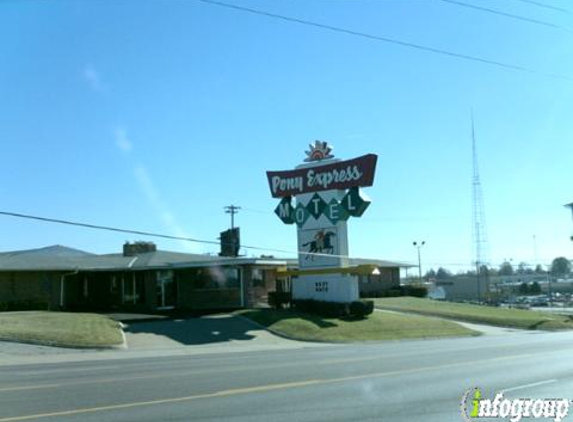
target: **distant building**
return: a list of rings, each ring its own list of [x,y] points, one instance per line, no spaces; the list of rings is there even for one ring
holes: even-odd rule
[[[447,298],[446,292],[444,288],[441,286],[437,286],[433,283],[429,283],[428,289],[428,293],[427,297],[431,299],[438,300],[446,300]]]
[[[506,276],[491,276],[480,278],[480,301],[487,301],[498,302],[502,300],[508,300],[527,293],[521,292],[523,283],[530,287],[535,283],[538,284],[543,294],[558,293],[568,294],[573,293],[573,280],[556,279],[545,274],[514,274]],[[467,276],[454,276],[444,280],[435,280],[429,287],[429,297],[438,296],[434,298],[441,299],[442,291],[445,295],[445,300],[452,301],[474,301],[478,300],[478,285],[476,276]]]
[[[489,278],[483,276],[479,279],[475,276],[453,276],[446,279],[435,281],[433,290],[436,288],[440,288],[440,296],[442,295],[441,291],[443,291],[443,295],[445,295],[445,300],[452,301],[484,301],[488,300],[490,282]]]
[[[359,292],[362,297],[375,296],[379,295],[386,291],[400,288],[400,269],[413,267],[403,263],[390,261],[369,259],[357,259],[349,258],[349,264],[354,266],[363,265],[374,265],[376,269],[373,274],[359,276]]]
[[[530,287],[534,282],[539,285],[542,294],[553,294],[558,293],[565,294],[569,294],[573,293],[573,279],[568,279],[556,278],[547,274],[515,274],[510,276],[493,276],[490,285],[490,290],[495,293],[502,299],[510,299],[522,295],[527,295],[527,293],[521,291],[524,283]]]

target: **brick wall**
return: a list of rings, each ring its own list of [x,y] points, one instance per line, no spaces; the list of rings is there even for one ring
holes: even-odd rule
[[[210,309],[241,308],[241,288],[211,288],[203,286],[199,283],[196,285],[195,281],[198,276],[194,270],[176,270],[175,275],[178,291],[178,308],[185,309]]]
[[[360,276],[359,281],[359,288],[361,293],[365,294],[386,291],[395,288],[399,288],[400,282],[399,268],[379,268],[380,274],[376,275]]]
[[[52,309],[57,309],[59,305],[59,300],[60,288],[59,284],[61,272],[0,272],[0,303],[20,303],[29,302],[45,303],[47,308]]]

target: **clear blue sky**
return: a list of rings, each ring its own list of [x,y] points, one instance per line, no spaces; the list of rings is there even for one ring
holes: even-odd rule
[[[573,53],[573,5],[563,0],[538,0],[544,4],[571,9],[568,13],[517,0],[465,2],[551,23],[561,28],[540,25],[435,0],[273,1],[228,0],[236,4],[376,35],[530,68],[540,73],[519,72],[192,1],[31,1],[0,1],[0,74],[1,210],[214,240],[230,223],[222,207],[232,203],[243,207],[237,218],[244,244],[291,250],[297,249],[295,227],[285,225],[272,213],[278,201],[270,196],[264,171],[290,169],[301,162],[309,142],[319,139],[333,143],[336,157],[351,158],[367,153],[379,154],[375,185],[364,192],[374,201],[362,218],[349,221],[350,252],[352,256],[416,261],[412,240],[425,240],[423,267],[442,265],[454,271],[472,262],[471,141],[470,108],[474,110],[491,263],[498,266],[504,258],[535,263],[534,234],[541,263],[562,255],[571,257],[573,244],[568,240],[573,224],[563,204],[573,201]],[[139,237],[0,217],[0,251],[62,244],[99,253],[119,251],[122,243]],[[215,246],[156,240],[161,249],[216,253]],[[553,78],[544,74],[566,74],[570,79]]]

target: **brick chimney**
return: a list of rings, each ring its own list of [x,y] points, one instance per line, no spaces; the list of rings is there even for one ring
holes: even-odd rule
[[[132,243],[128,242],[124,243],[123,248],[123,256],[127,257],[145,253],[154,252],[157,250],[156,246],[153,242],[137,241]]]

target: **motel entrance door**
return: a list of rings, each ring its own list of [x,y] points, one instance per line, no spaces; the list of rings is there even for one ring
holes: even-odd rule
[[[157,271],[156,299],[157,309],[172,309],[175,307],[177,299],[176,289],[176,285],[174,280],[173,271],[169,270],[164,271]]]

